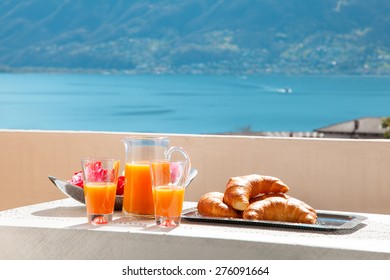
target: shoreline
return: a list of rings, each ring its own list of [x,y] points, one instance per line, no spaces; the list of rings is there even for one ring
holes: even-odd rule
[[[140,75],[171,76],[179,75],[202,76],[234,76],[246,79],[247,77],[270,76],[304,76],[327,77],[390,77],[390,72],[370,73],[356,72],[343,73],[330,71],[328,72],[315,71],[311,72],[287,71],[283,72],[277,71],[266,71],[266,70],[248,73],[234,72],[199,71],[151,71],[128,69],[111,69],[93,68],[89,69],[83,68],[69,68],[25,67],[17,68],[0,66],[0,74],[79,74],[89,74],[112,75],[124,75],[135,76]]]

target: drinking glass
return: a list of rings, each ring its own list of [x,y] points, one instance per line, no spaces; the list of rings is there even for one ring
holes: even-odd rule
[[[174,227],[179,226],[180,223],[185,193],[185,185],[188,175],[189,166],[188,161],[154,161],[150,163],[150,169],[154,206],[154,212],[156,224],[165,227]]]
[[[114,208],[120,161],[116,159],[104,158],[87,158],[82,160],[81,159],[84,183],[84,192],[88,222],[94,224],[106,224],[112,221],[114,210]]]

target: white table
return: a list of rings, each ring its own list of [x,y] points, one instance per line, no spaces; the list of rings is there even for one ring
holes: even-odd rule
[[[172,229],[163,229],[155,226],[153,220],[132,221],[122,217],[120,212],[116,213],[112,224],[100,226],[86,224],[85,206],[69,198],[0,212],[0,259],[122,259],[179,259],[183,260],[196,259],[269,259],[373,259],[390,259],[390,215],[362,214],[368,219],[352,230],[330,231],[318,231],[269,227],[199,223],[184,221],[179,227]],[[185,208],[196,206],[194,202],[185,202]]]

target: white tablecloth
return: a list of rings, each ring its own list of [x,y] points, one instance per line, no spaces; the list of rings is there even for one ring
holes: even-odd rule
[[[86,223],[85,206],[69,198],[0,212],[0,259],[185,259],[334,259],[390,259],[390,215],[382,215],[358,213],[367,217],[365,221],[351,230],[323,231],[255,226],[212,224],[183,221],[179,227],[171,229],[164,229],[154,225],[154,220],[142,220],[136,221],[121,217],[121,212],[116,212],[113,223],[101,226],[94,226]],[[196,203],[186,201],[184,208],[194,207]]]

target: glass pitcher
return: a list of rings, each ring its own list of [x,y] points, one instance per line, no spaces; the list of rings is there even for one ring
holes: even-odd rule
[[[125,148],[126,157],[125,174],[125,182],[123,198],[122,214],[125,216],[130,216],[143,218],[147,217],[152,218],[154,217],[154,207],[149,164],[152,161],[159,161],[162,165],[167,164],[166,169],[169,175],[169,163],[166,162],[171,159],[173,152],[179,152],[184,158],[188,165],[188,171],[190,168],[190,160],[188,154],[180,147],[169,147],[169,139],[166,137],[147,137],[141,136],[139,137],[125,137],[123,141]]]

